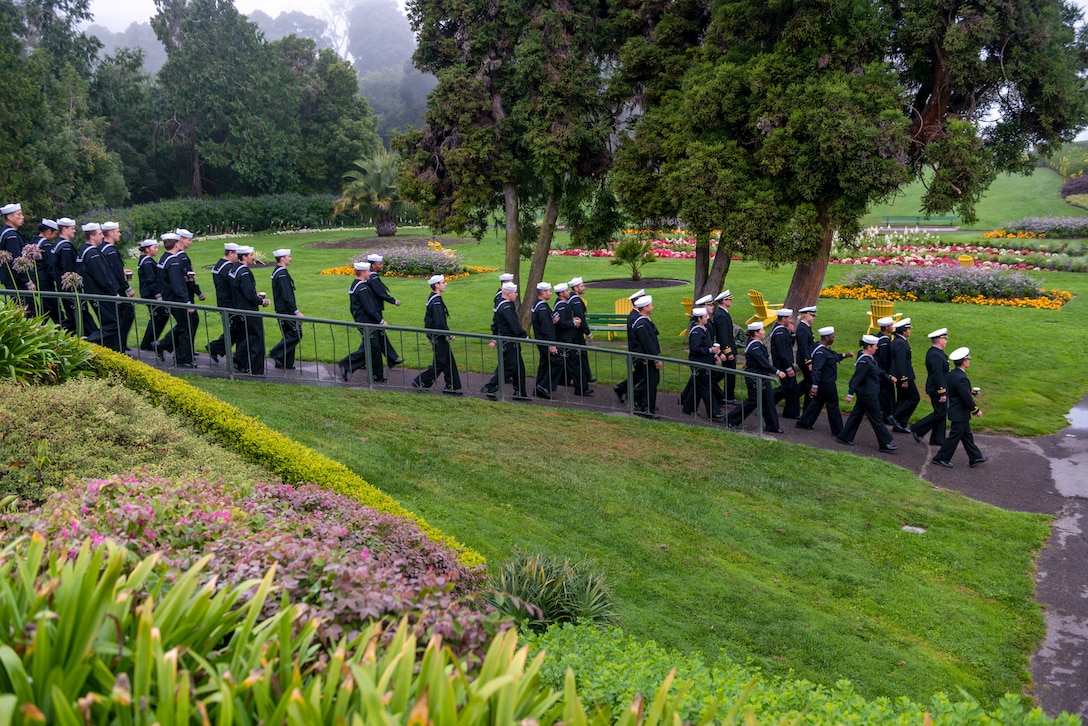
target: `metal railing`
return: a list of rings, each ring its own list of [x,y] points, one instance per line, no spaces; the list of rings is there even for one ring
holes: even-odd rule
[[[68,293],[0,290],[3,296],[18,296],[41,312],[44,300],[57,299],[63,310],[66,300],[70,309],[130,306],[133,321],[125,347],[134,358],[165,369],[179,368],[174,356],[139,347],[150,324],[156,340],[163,338],[177,321],[171,314],[163,325],[161,310],[195,310],[190,337],[199,372],[228,378],[326,385],[344,383],[340,362],[356,351],[363,366],[347,375],[347,383],[374,388],[379,385],[370,371],[382,370],[381,389],[416,390],[411,381],[434,360],[429,336],[446,336],[461,374],[463,394],[485,396],[478,384],[493,375],[495,390],[489,397],[499,401],[533,399],[544,404],[635,415],[652,413],[637,411],[634,385],[643,366],[661,362],[655,418],[692,423],[710,420],[710,412],[700,419],[701,397],[695,394],[692,414],[684,414],[677,396],[692,381],[692,385],[722,384],[724,376],[736,376],[737,399],[753,413],[733,427],[759,434],[765,433],[762,413],[763,382],[777,379],[750,372],[663,356],[644,356],[607,343],[579,345],[460,331],[442,331],[410,326],[361,324],[351,321],[286,315],[135,298]],[[259,318],[264,337],[264,371],[248,370],[244,360],[239,367],[231,355],[243,326],[231,326],[231,319]],[[267,357],[281,335],[280,321],[300,325],[301,339],[295,351],[295,367],[280,369],[268,364]],[[543,368],[551,378],[542,385],[551,394],[548,400],[534,394],[541,346],[556,346],[557,352]],[[503,372],[508,356],[520,354],[525,364],[526,389],[519,391]],[[380,331],[405,362],[391,369],[380,359],[379,343],[370,344],[373,331]],[[586,364],[594,381],[572,381],[566,373]],[[212,363],[208,347],[221,336],[226,357]],[[76,335],[89,337],[83,326],[94,319],[80,313],[73,321]],[[621,405],[616,387],[631,386]],[[593,386],[594,396],[577,396],[578,389]],[[570,364],[576,356],[583,362],[578,366]],[[706,376],[694,377],[694,371],[706,371]],[[735,407],[723,405],[723,415]],[[564,380],[554,380],[557,370]]]

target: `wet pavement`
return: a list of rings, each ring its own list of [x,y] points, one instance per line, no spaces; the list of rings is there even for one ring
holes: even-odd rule
[[[792,420],[782,419],[783,433],[766,437],[881,459],[907,469],[932,484],[1008,510],[1043,513],[1055,516],[1051,536],[1039,555],[1036,574],[1037,600],[1042,605],[1047,628],[1045,641],[1031,659],[1030,667],[1034,683],[1032,694],[1050,717],[1064,711],[1088,719],[1088,535],[1088,398],[1067,414],[1071,425],[1056,435],[1032,439],[975,434],[976,444],[991,460],[975,468],[969,468],[962,447],[953,455],[953,469],[940,468],[930,461],[937,448],[914,442],[909,434],[894,435],[900,450],[893,453],[878,453],[876,439],[867,423],[860,428],[853,447],[841,446],[829,433],[824,416],[812,431],[796,428]],[[334,366],[300,363],[298,371],[274,370],[270,363],[265,381],[314,385],[355,386],[364,384],[365,371],[358,371],[349,385],[341,382]],[[557,392],[556,400],[508,404],[581,408],[627,416],[627,410],[616,401],[608,385],[596,385],[596,395],[589,401]],[[657,401],[663,418],[707,426],[716,425],[680,413],[676,394],[661,393]],[[375,390],[412,390],[407,386],[418,370],[399,368],[388,373],[392,386],[376,386]],[[487,375],[461,372],[465,393],[476,397]],[[197,369],[186,373],[223,377],[223,365],[211,369],[200,355]],[[438,387],[423,395],[438,395]],[[161,363],[157,365],[171,372],[177,372]],[[745,424],[752,425],[754,415]]]

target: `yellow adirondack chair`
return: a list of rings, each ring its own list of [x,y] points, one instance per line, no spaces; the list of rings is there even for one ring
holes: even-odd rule
[[[632,303],[630,299],[626,297],[623,297],[615,300],[614,309],[615,314],[624,315],[628,315],[632,308]]]
[[[689,327],[692,310],[694,306],[694,299],[691,297],[683,297],[681,303],[685,311],[685,320],[686,320],[684,329],[679,334],[679,338],[687,335],[689,331]]]
[[[763,321],[765,328],[770,328],[777,319],[776,311],[782,307],[782,304],[770,304],[766,303],[761,292],[754,290],[748,290],[749,300],[755,311],[755,315],[746,320],[746,326],[757,321]]]
[[[870,309],[867,313],[869,321],[866,333],[870,334],[875,331],[879,330],[878,320],[886,317],[891,317],[895,320],[901,318],[903,314],[894,312],[894,302],[883,300],[872,300]]]

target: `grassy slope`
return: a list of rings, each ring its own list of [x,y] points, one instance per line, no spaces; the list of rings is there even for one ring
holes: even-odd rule
[[[1057,172],[1047,168],[1037,168],[1030,177],[1003,175],[995,180],[977,207],[978,221],[964,228],[985,231],[1002,228],[1011,222],[1030,217],[1088,217],[1088,210],[1070,205],[1061,199],[1060,192],[1063,180]],[[920,215],[920,198],[924,190],[920,183],[916,183],[905,189],[902,195],[887,204],[874,206],[864,220],[866,226],[881,225],[885,215]]]
[[[714,656],[721,649],[738,659],[752,658],[769,672],[829,683],[846,676],[864,693],[926,697],[934,691],[962,687],[987,702],[1024,685],[1026,657],[1042,633],[1042,622],[1031,600],[1031,555],[1047,532],[1041,518],[1003,512],[929,486],[901,469],[879,462],[729,434],[613,417],[398,394],[283,387],[199,379],[192,382],[260,417],[263,422],[341,462],[430,521],[497,561],[516,547],[593,560],[614,583],[626,629],[635,636]],[[904,523],[928,528],[924,536],[902,533]]]
[[[925,333],[942,326],[951,329],[950,346],[968,345],[973,351],[972,381],[983,388],[985,417],[979,421],[976,430],[1031,435],[1054,433],[1066,425],[1063,415],[1088,393],[1088,379],[1080,375],[1082,352],[1088,345],[1088,328],[1078,323],[1088,314],[1088,275],[1068,273],[1036,273],[1048,286],[1070,290],[1079,296],[1060,311],[1046,311],[928,303],[902,304],[897,308],[913,319],[917,333],[912,342],[917,371],[924,376]],[[302,235],[255,237],[256,246],[267,253],[283,244],[294,247],[293,273],[300,307],[307,315],[346,320],[348,277],[317,274],[322,269],[346,263],[356,251],[306,248],[315,241],[361,235],[357,233],[334,232]],[[661,259],[645,268],[645,275],[688,280],[686,285],[652,290],[664,354],[686,359],[686,340],[676,335],[686,324],[680,298],[692,295],[693,261]],[[488,274],[453,280],[446,294],[454,329],[485,333],[489,329],[496,276]],[[738,295],[732,312],[739,325],[752,312],[743,292],[750,288],[760,289],[770,301],[784,299],[793,269],[767,270],[754,263],[734,263],[726,283]],[[850,348],[865,330],[867,301],[822,300],[817,324],[837,327],[840,351]],[[400,308],[386,310],[391,324],[420,326],[428,287],[418,279],[388,278],[389,288],[404,302]],[[603,260],[556,256],[549,259],[546,279],[557,281],[580,275],[589,280],[624,277],[623,270]],[[468,264],[501,266],[503,249],[492,237],[482,242],[467,240],[457,248]],[[417,345],[415,338],[395,336],[396,346],[414,368],[430,363],[430,349]],[[587,294],[589,308],[611,310],[614,300],[635,290],[635,282],[627,289],[590,289]],[[197,242],[190,251],[197,266],[212,264],[222,246],[218,241]],[[338,340],[335,348],[323,340],[318,354],[327,361],[343,355],[358,344],[358,337]],[[461,369],[480,370],[493,368],[493,357],[458,355]],[[825,283],[839,282],[850,269],[832,264]],[[313,338],[308,331],[299,351],[308,358],[314,357]],[[269,348],[279,339],[279,332],[268,323],[266,337]],[[257,270],[258,289],[265,289],[270,270]],[[598,371],[602,385],[609,382],[608,371]],[[924,401],[918,415],[924,415],[929,401]],[[206,332],[199,332],[201,349]],[[209,326],[213,338],[219,331]]]

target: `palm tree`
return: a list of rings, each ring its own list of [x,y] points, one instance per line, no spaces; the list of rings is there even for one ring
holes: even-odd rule
[[[397,177],[400,158],[398,154],[380,149],[371,158],[353,161],[354,168],[342,176],[347,182],[343,188],[341,198],[336,202],[335,211],[339,213],[349,209],[359,213],[362,217],[375,219],[377,236],[394,236],[397,228],[396,217],[402,210],[403,206],[399,199]]]

